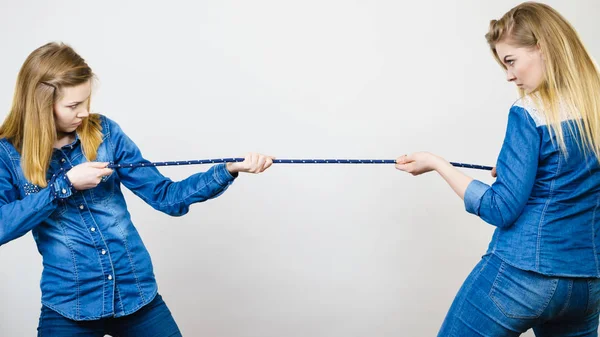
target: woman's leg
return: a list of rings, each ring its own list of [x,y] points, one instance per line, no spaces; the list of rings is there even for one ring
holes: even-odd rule
[[[46,306],[42,306],[38,327],[38,337],[75,337],[79,336],[84,337],[103,337],[105,334],[105,324],[106,320],[84,321],[75,321],[64,317]]]
[[[155,298],[148,304],[133,314],[123,317],[112,319],[110,323],[109,332],[113,337],[181,337],[182,335],[170,311],[160,295],[158,293]]]
[[[445,337],[492,336],[517,336],[554,314],[568,291],[567,283],[561,281],[559,287],[559,279],[546,276],[532,272],[518,269],[506,264],[499,258],[493,254],[484,256],[481,261],[473,270],[459,291],[437,336]]]

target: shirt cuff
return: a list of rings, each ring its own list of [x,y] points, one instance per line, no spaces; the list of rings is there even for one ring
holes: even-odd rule
[[[216,182],[221,185],[223,186],[231,184],[233,181],[238,175],[237,172],[234,176],[227,170],[226,165],[227,164],[219,164],[214,167],[213,176]]]
[[[68,178],[65,171],[62,169],[57,173],[55,173],[49,183],[50,191],[52,192],[55,199],[65,199],[71,196],[74,192],[74,188],[72,184]]]
[[[479,210],[481,202],[483,196],[490,187],[490,186],[478,180],[473,180],[468,186],[465,192],[464,199],[465,208],[467,212],[477,215],[479,215]]]

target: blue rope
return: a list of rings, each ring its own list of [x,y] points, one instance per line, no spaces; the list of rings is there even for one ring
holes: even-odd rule
[[[118,164],[110,163],[107,167],[112,169],[117,168],[130,168],[145,167],[168,166],[196,165],[199,164],[212,164],[232,162],[243,162],[245,158],[223,158],[221,159],[206,159],[200,160],[180,161],[158,162],[146,162],[134,163]],[[281,164],[396,164],[395,160],[388,159],[384,160],[347,159],[274,159],[272,163]],[[449,163],[456,167],[484,170],[492,170],[492,167],[479,165],[453,162]]]

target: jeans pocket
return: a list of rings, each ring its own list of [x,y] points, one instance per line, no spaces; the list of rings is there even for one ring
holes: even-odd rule
[[[92,202],[96,204],[100,204],[104,203],[109,200],[114,196],[115,184],[114,172],[110,176],[106,176],[102,178],[100,183],[94,188],[90,189],[90,193]]]
[[[600,279],[597,278],[593,279],[588,279],[587,284],[588,282],[588,303],[586,313],[588,315],[595,314],[600,311]]]
[[[95,187],[89,190],[91,198],[93,203],[97,204],[101,204],[113,198],[113,196],[115,191],[116,177],[115,171],[108,176],[103,176],[99,184]],[[110,152],[108,147],[106,143],[102,143],[98,150],[96,160],[98,162],[110,162],[113,160],[113,156]]]
[[[490,291],[489,296],[498,308],[506,317],[520,319],[535,319],[539,318],[547,307],[555,292],[558,284],[558,279],[550,277],[533,272],[519,269],[502,262],[501,266]]]
[[[61,217],[67,210],[67,205],[65,201],[64,200],[60,200],[56,209],[51,213],[50,218],[55,219],[55,220]]]

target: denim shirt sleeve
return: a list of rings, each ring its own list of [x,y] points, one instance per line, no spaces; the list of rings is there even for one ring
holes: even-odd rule
[[[47,188],[43,188],[39,192],[30,194],[19,201],[19,191],[12,174],[10,159],[5,156],[4,151],[0,150],[0,246],[12,240],[19,238],[48,218],[52,212],[54,212],[58,206],[59,199],[65,199],[71,196],[73,191],[69,182],[64,172],[60,172],[52,177]]]
[[[487,222],[498,227],[510,227],[521,213],[525,206],[533,188],[537,172],[539,155],[541,143],[541,135],[537,130],[535,122],[524,108],[514,105],[509,112],[508,123],[505,138],[498,159],[496,168],[497,172],[497,180],[490,186],[478,180],[473,180],[468,186],[464,196],[465,207],[468,212],[477,215]]]
[[[121,168],[117,168],[116,172],[124,186],[126,187],[152,207],[167,214],[174,216],[181,216],[187,213],[191,204],[205,201],[221,195],[233,182],[235,177],[231,175],[224,164],[218,164],[203,172],[197,173],[181,181],[175,182],[161,174],[156,167]],[[107,121],[110,134],[109,139],[114,153],[115,163],[119,164],[138,163],[148,163],[137,146],[122,130],[116,122],[104,117]]]

